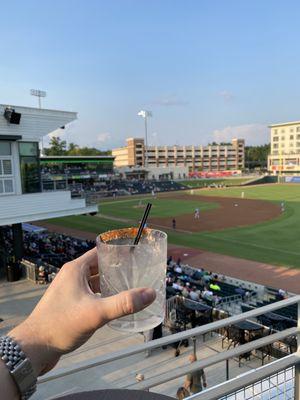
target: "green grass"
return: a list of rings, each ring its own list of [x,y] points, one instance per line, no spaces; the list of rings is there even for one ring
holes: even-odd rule
[[[203,187],[214,184],[230,186],[237,186],[249,181],[249,178],[229,178],[227,179],[198,179],[190,180],[180,181],[182,184],[192,188],[196,188]]]
[[[139,220],[143,216],[144,208],[148,201],[152,202],[151,217],[175,217],[184,213],[194,213],[195,208],[199,208],[202,212],[206,210],[218,207],[217,203],[200,202],[195,200],[191,197],[190,201],[185,200],[183,204],[183,200],[160,197],[159,199],[145,198],[138,200],[134,198],[126,199],[118,201],[113,201],[102,203],[100,206],[100,214],[133,220]],[[139,207],[140,203],[142,207]]]
[[[273,202],[285,201],[286,211],[280,216],[271,221],[247,227],[226,229],[221,231],[184,234],[172,231],[168,232],[170,243],[197,248],[228,255],[283,266],[300,268],[300,185],[283,185],[275,184],[250,187],[219,189],[199,190],[199,194],[206,196],[235,197],[241,197],[241,192],[245,192],[245,198],[261,199]],[[84,216],[69,217],[51,220],[51,223],[56,223],[65,226],[97,233],[107,230],[125,226],[124,222],[113,221],[104,218]],[[174,216],[188,212],[186,205],[194,211],[195,201],[183,201],[165,198],[160,198],[154,205],[152,216]],[[139,202],[133,198],[131,203],[125,200],[103,203],[100,209],[103,214],[138,220],[142,213],[142,209],[135,209],[131,206]],[[204,202],[199,206],[203,210],[208,209],[211,205]]]

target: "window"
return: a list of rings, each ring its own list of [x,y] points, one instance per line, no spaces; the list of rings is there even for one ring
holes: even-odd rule
[[[20,156],[37,156],[38,154],[38,148],[37,143],[33,142],[20,142],[19,145],[19,150]]]
[[[290,128],[290,131],[291,133],[294,132],[294,128]]]
[[[285,147],[285,143],[281,143],[281,147],[284,148]]]
[[[274,134],[277,134],[278,132],[278,130],[276,129],[274,129]]]
[[[293,147],[294,143],[292,141],[290,144],[290,147]]]
[[[290,135],[290,140],[294,140],[294,135]]]
[[[281,129],[281,133],[285,133],[285,130],[283,129]]]
[[[296,129],[297,132],[300,132],[300,127],[299,125]]]
[[[281,136],[281,140],[285,140],[285,136]]]
[[[296,138],[298,140],[300,140],[300,135],[297,135]]]
[[[279,137],[278,136],[274,136],[273,139],[274,142],[278,142],[279,141]]]
[[[10,156],[11,154],[11,146],[10,142],[2,141],[0,141],[0,156]]]
[[[296,147],[300,147],[300,142],[297,142],[296,145]]]
[[[0,158],[0,195],[3,194],[10,194],[14,193],[14,182],[13,178],[12,161],[11,157],[6,156],[6,159],[5,156],[1,157]]]
[[[274,150],[276,147],[276,150],[279,146],[277,143],[273,145]]]
[[[20,162],[20,166],[22,186],[22,193],[35,193],[41,191],[40,176],[39,154],[38,147],[38,143],[34,142],[20,142],[19,144]]]

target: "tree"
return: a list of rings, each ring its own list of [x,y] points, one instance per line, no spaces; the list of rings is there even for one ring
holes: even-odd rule
[[[270,152],[270,144],[264,144],[266,145],[256,146],[246,146],[245,149],[245,164],[246,168],[252,169],[253,168],[266,168],[267,166],[267,159]]]
[[[65,140],[62,140],[58,137],[53,137],[50,141],[50,147],[44,149],[45,155],[50,156],[90,156],[107,155],[111,155],[111,150],[102,151],[94,147],[86,147],[88,146],[81,147],[73,142],[69,143],[68,148]]]
[[[67,153],[69,155],[77,155],[77,153],[79,146],[76,144],[72,142],[70,144],[69,142]]]
[[[66,142],[65,140],[61,140],[60,137],[52,137],[50,140],[50,147],[44,149],[45,155],[50,156],[61,156],[66,155]]]

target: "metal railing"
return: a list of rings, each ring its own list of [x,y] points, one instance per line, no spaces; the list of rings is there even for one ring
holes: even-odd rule
[[[214,332],[226,327],[258,316],[294,304],[298,304],[298,326],[280,331],[238,346],[195,362],[191,364],[170,370],[137,383],[127,386],[128,389],[135,389],[146,390],[185,375],[194,371],[214,365],[220,362],[228,363],[228,360],[246,353],[263,347],[292,336],[297,336],[297,352],[234,379],[217,386],[207,389],[200,393],[191,397],[192,399],[207,400],[218,399],[223,397],[228,394],[238,391],[257,381],[290,367],[295,366],[294,391],[295,395],[293,399],[300,400],[300,381],[299,377],[300,349],[300,295],[285,300],[274,303],[237,315],[188,330],[145,343],[133,346],[80,363],[72,367],[52,371],[38,380],[39,384],[77,373],[85,370],[130,356],[186,339],[204,335],[210,332]]]
[[[241,303],[242,301],[242,296],[238,294],[235,295],[227,296],[220,299],[216,305],[216,308],[220,308],[225,305],[236,303]]]

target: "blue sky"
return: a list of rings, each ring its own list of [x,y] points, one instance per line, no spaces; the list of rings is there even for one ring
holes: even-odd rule
[[[150,144],[203,144],[215,140],[229,140],[234,136],[245,137],[248,144],[260,144],[269,140],[267,124],[300,119],[299,40],[299,21],[300,3],[296,1],[261,0],[257,1],[153,0],[68,1],[64,0],[40,1],[27,0],[1,3],[0,48],[0,103],[35,106],[38,102],[28,94],[31,88],[47,90],[47,97],[43,103],[43,107],[79,111],[78,120],[63,133],[66,140],[85,145],[94,145],[103,149],[123,145],[127,136],[143,136],[143,122],[136,112],[143,108],[150,109],[154,113],[149,125]]]

